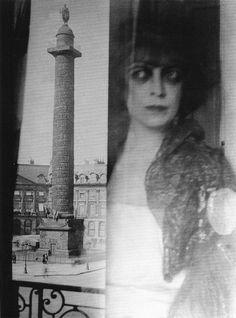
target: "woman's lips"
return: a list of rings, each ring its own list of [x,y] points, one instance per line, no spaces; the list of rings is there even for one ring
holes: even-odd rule
[[[168,107],[163,105],[149,105],[145,107],[146,109],[152,111],[156,111],[160,112],[165,111],[169,108]]]

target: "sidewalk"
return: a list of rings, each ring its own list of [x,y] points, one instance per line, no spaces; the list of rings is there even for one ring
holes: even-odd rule
[[[98,251],[90,250],[87,255],[83,255],[70,257],[54,255],[49,256],[49,258],[48,263],[65,264],[71,264],[75,262],[76,260],[79,264],[79,262],[84,263],[88,260],[87,259],[91,262],[103,260],[105,260],[106,256],[104,251]],[[42,252],[40,255],[37,250],[35,251],[29,250],[27,253],[27,262],[36,262],[34,261],[42,262]],[[16,257],[17,261],[24,261],[25,259],[25,252],[21,250],[15,250]]]
[[[77,264],[54,264],[56,263],[51,264],[47,264],[48,269],[50,269],[50,271],[48,271],[48,276],[70,276],[83,274],[100,270],[105,269],[105,261],[97,261],[95,262],[89,262],[88,265],[88,269],[87,267],[87,263]],[[42,274],[36,274],[33,276],[42,276]]]
[[[40,282],[60,284],[96,288],[105,288],[105,261],[99,261],[89,262],[89,269],[87,269],[87,264],[57,264],[53,263],[43,264],[39,262],[27,262],[27,274],[24,273],[24,268],[25,264],[24,261],[17,261],[17,263],[13,265],[13,279],[20,280]]]

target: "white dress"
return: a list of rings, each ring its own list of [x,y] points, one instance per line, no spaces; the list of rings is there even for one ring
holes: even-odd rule
[[[110,204],[107,220],[108,225],[107,240],[107,275],[106,298],[106,318],[139,318],[143,317],[154,318],[167,318],[168,312],[173,300],[183,281],[185,276],[184,271],[177,275],[171,283],[164,281],[162,273],[162,260],[163,256],[162,231],[148,207],[133,206],[125,204]]]

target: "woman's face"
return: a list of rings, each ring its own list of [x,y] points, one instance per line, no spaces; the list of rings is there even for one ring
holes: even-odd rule
[[[128,88],[127,105],[131,120],[131,122],[137,122],[148,128],[163,128],[173,120],[178,111],[180,103],[182,91],[182,69],[171,59],[166,58],[158,62],[151,59],[144,59],[141,61],[136,60],[135,62],[128,67],[128,76],[127,80],[128,84]]]

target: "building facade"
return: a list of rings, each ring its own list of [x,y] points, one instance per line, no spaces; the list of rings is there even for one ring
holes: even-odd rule
[[[85,165],[76,166],[75,169],[74,200],[74,212],[75,218],[83,218],[84,220],[85,233],[84,234],[84,245],[86,248],[97,249],[105,249],[106,219],[106,164],[93,164],[95,165],[83,164]]]
[[[84,220],[84,233],[83,244],[85,248],[104,250],[105,246],[106,220],[106,165],[102,163],[91,164],[87,163],[82,165],[76,165],[74,168],[74,189],[73,200],[74,218]],[[50,206],[50,202],[51,180],[50,175],[51,173],[49,165],[19,164],[16,184],[14,194],[14,235],[20,235],[39,234],[38,227],[41,222],[41,220],[48,217],[47,210]]]
[[[49,187],[46,176],[47,176],[48,166],[42,166],[31,164],[18,165],[18,172],[17,176],[13,202],[13,212],[14,217],[13,222],[13,235],[22,235],[39,234],[37,227],[38,227],[43,217],[45,217],[45,205],[47,201],[48,193],[48,187]]]

